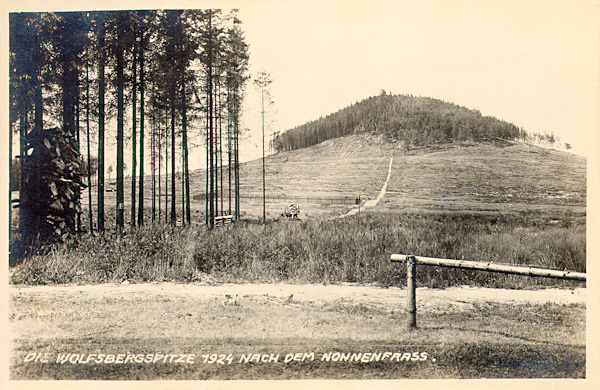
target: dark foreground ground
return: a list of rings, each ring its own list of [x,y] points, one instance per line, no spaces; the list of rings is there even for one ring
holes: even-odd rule
[[[404,289],[346,285],[313,285],[263,284],[207,286],[172,284],[66,286],[62,287],[11,287],[9,312],[11,340],[10,379],[141,380],[307,379],[498,378],[586,378],[585,315],[585,289],[524,291],[474,288],[418,289],[418,330],[406,332],[404,307],[406,297]]]

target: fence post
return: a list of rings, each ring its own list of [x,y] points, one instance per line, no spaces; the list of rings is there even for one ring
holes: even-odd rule
[[[415,281],[416,275],[416,260],[415,256],[406,256],[407,264],[407,312],[408,316],[407,321],[407,326],[408,332],[417,329],[416,316],[416,285]]]
[[[419,256],[418,263],[415,256],[411,255],[396,254],[392,254],[390,258],[391,262],[401,262],[406,261],[407,265],[407,327],[409,331],[417,329],[416,318],[416,264],[454,268],[469,269],[510,274],[550,278],[554,278],[568,280],[575,280],[585,282],[587,279],[585,273],[563,270],[564,271],[529,267],[522,267],[503,264],[497,264],[480,262],[476,262],[465,260],[457,260],[423,257]]]

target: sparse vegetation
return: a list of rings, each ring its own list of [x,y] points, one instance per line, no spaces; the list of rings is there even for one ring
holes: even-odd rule
[[[565,216],[557,226],[542,214],[504,215],[432,214],[427,215],[399,214],[392,216],[375,213],[340,220],[291,222],[279,221],[264,226],[253,223],[239,223],[227,229],[209,230],[203,226],[179,228],[152,226],[134,229],[124,235],[83,236],[77,241],[57,247],[46,255],[31,256],[13,271],[11,282],[31,284],[62,283],[81,283],[171,281],[189,282],[201,280],[207,274],[222,281],[239,282],[315,282],[334,283],[345,282],[376,283],[382,285],[405,285],[405,269],[389,262],[391,253],[404,253],[435,257],[457,258],[585,272],[585,226],[579,218]],[[526,288],[536,286],[558,285],[569,286],[572,282],[535,279],[470,271],[420,267],[418,284],[431,287],[443,287],[462,284],[493,287]]]

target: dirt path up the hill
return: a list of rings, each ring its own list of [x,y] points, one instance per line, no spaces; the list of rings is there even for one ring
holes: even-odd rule
[[[390,158],[387,178],[378,196],[374,199],[366,201],[361,207],[364,209],[367,208],[375,207],[379,202],[385,195],[387,191],[387,187],[390,180],[392,171],[393,157]],[[354,206],[352,210],[347,213],[343,215],[337,218],[342,218],[357,214],[359,210],[358,206]]]

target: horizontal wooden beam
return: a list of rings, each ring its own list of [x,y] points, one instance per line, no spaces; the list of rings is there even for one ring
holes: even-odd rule
[[[417,265],[424,265],[445,267],[467,269],[472,269],[490,272],[496,272],[510,274],[571,280],[586,281],[586,274],[580,272],[552,270],[539,268],[514,266],[494,263],[479,262],[464,260],[456,260],[436,258],[424,257],[415,257]],[[392,254],[390,258],[392,262],[404,262],[412,255]]]

